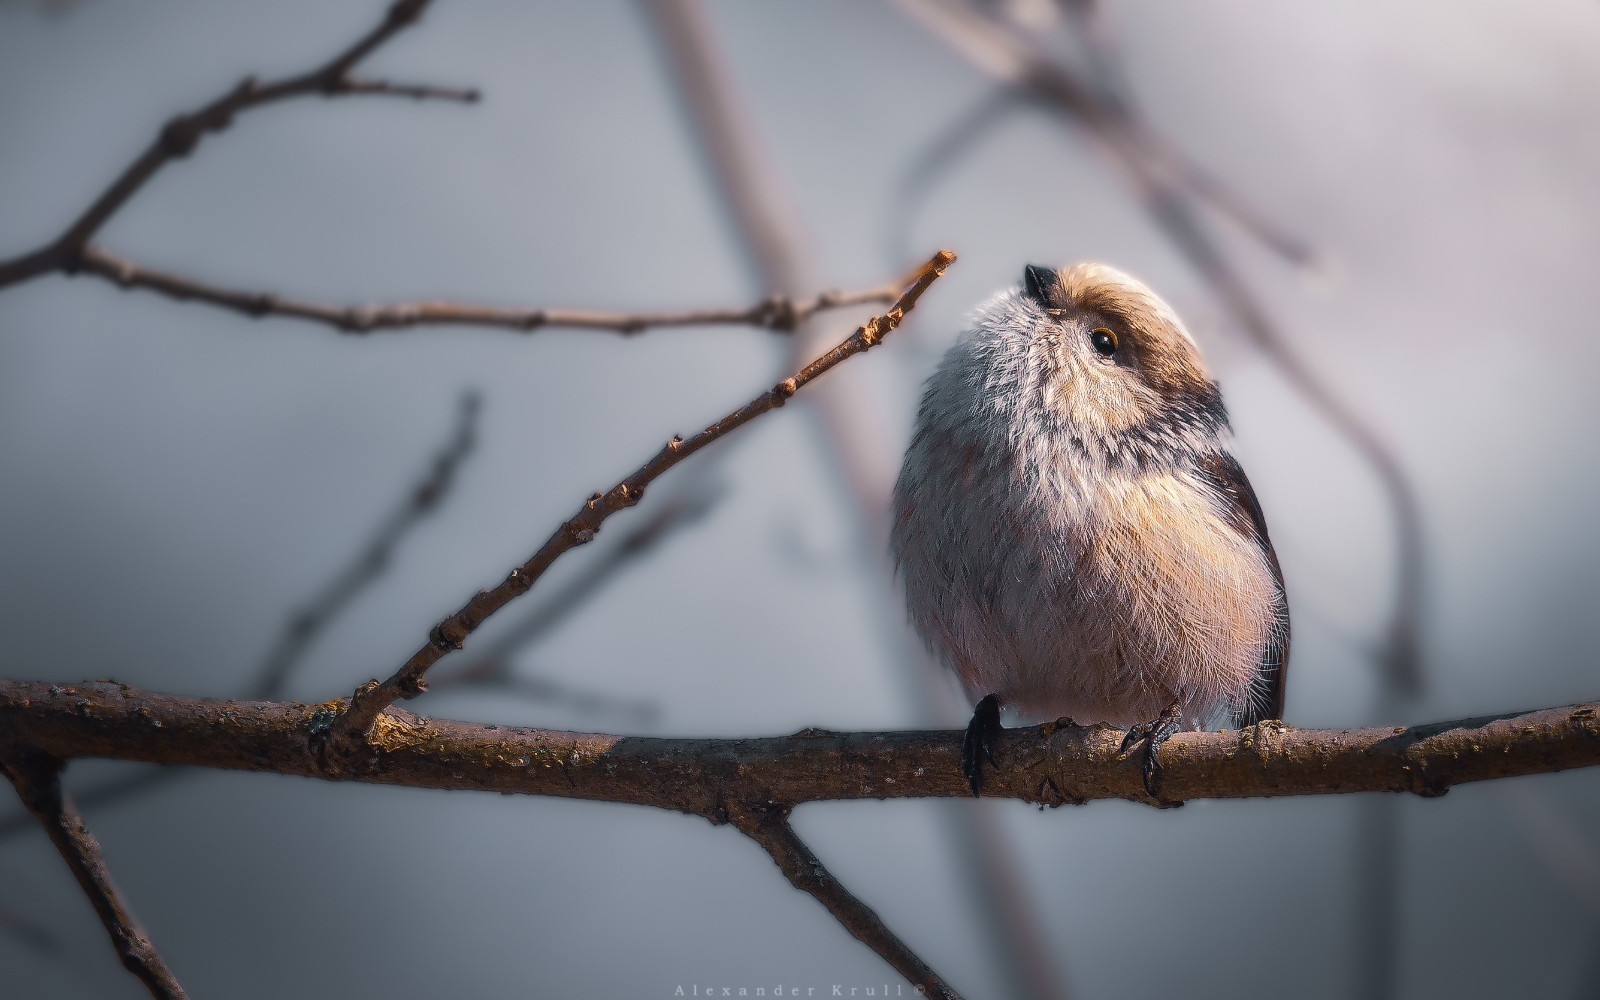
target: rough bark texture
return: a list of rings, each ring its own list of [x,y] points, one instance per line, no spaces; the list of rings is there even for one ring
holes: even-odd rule
[[[970,795],[960,764],[960,731],[850,733],[808,730],[789,736],[752,739],[667,739],[569,733],[428,719],[391,707],[378,717],[359,756],[320,754],[327,729],[348,705],[344,699],[315,707],[293,703],[217,701],[158,694],[107,681],[70,685],[0,680],[0,740],[57,758],[96,757],[295,774],[334,780],[564,796],[657,806],[728,822],[735,803],[792,805],[812,800]],[[1459,783],[1600,764],[1600,701],[1554,709],[1401,728],[1298,730],[1273,721],[1240,731],[1180,733],[1163,745],[1157,789],[1163,805],[1190,799],[1391,790],[1436,797]],[[1104,725],[1082,727],[1064,721],[1004,731],[995,771],[985,777],[984,794],[1055,806],[1105,798],[1152,802],[1143,787],[1138,754],[1118,755],[1122,732]]]

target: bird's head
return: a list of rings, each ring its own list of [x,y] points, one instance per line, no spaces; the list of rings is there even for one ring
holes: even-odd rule
[[[1214,434],[1226,427],[1227,420],[1218,388],[1208,375],[1195,343],[1173,311],[1140,281],[1103,264],[1083,263],[1059,270],[1032,265],[1025,267],[1021,298],[1015,302],[1032,325],[1029,367],[1038,379],[1044,405],[1082,431],[1104,438],[1130,434],[1142,437],[1188,436],[1184,431]]]

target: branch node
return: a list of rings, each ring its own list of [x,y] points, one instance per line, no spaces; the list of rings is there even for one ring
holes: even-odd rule
[[[388,10],[387,23],[391,26],[397,28],[416,22],[419,18],[423,9],[430,0],[397,0]]]
[[[188,115],[177,115],[163,127],[159,141],[163,149],[170,158],[184,158],[196,147],[200,137],[201,129],[195,119]]]
[[[430,634],[430,644],[418,652],[373,697],[357,700],[344,727],[347,732],[369,724],[412,678],[419,678],[450,648],[460,649],[465,637],[514,597],[526,591],[533,580],[566,551],[593,540],[606,517],[631,504],[629,490],[643,488],[683,458],[776,407],[775,393],[766,392],[696,435],[691,443],[676,435],[668,444],[665,454],[658,455],[612,489],[612,494],[595,492],[574,518],[565,522],[524,566],[530,570],[528,584],[501,585],[493,591],[480,593]],[[916,271],[913,280],[886,314],[892,320],[876,320],[868,326],[880,335],[889,331],[955,257],[949,251],[941,251]],[[859,331],[810,364],[791,380],[798,389],[863,349]]]
[[[798,391],[798,385],[797,380],[791,377],[775,385],[772,391],[775,398],[774,405],[781,406],[793,395]]]
[[[430,643],[441,652],[446,652],[463,648],[466,635],[468,630],[463,627],[456,615],[452,615],[434,627],[429,634]]]
[[[58,249],[60,270],[68,276],[75,276],[85,271],[85,248],[81,245],[69,245],[61,244]],[[116,280],[126,288],[128,279],[124,270],[119,270]]]
[[[775,295],[763,303],[760,314],[762,324],[774,330],[782,332],[792,332],[798,324],[799,316],[796,304],[789,296]]]

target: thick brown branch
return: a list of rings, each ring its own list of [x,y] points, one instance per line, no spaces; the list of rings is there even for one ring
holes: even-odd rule
[[[904,286],[894,283],[854,292],[827,291],[801,300],[776,295],[745,308],[642,312],[636,313],[571,309],[510,309],[439,300],[395,304],[354,306],[309,301],[267,293],[225,288],[168,272],[145,268],[91,243],[84,246],[78,258],[77,271],[106,279],[126,289],[147,289],[181,301],[199,301],[254,317],[283,316],[329,325],[344,332],[362,334],[378,330],[445,325],[485,326],[529,332],[547,327],[607,330],[631,335],[651,328],[720,325],[748,325],[786,332],[818,312],[849,306],[892,301]]]
[[[373,94],[476,100],[475,92],[357,80],[349,76],[350,69],[396,33],[418,20],[430,0],[397,0],[389,8],[383,21],[368,34],[324,65],[305,74],[265,84],[248,77],[228,93],[197,110],[171,118],[152,142],[60,237],[45,247],[0,263],[0,288],[56,270],[74,270],[91,238],[145,183],[170,161],[187,156],[207,133],[225,130],[238,112],[287,98],[310,95]]]
[[[808,730],[790,736],[753,739],[668,739],[570,733],[425,719],[392,707],[379,717],[357,757],[320,754],[320,738],[345,705],[216,701],[155,694],[108,681],[72,685],[0,680],[0,728],[9,742],[56,758],[93,757],[260,771],[411,786],[551,795],[651,805],[726,822],[728,802],[784,806],[824,799],[970,796],[960,765],[962,733],[955,731],[848,733]],[[1436,797],[1458,783],[1600,765],[1600,701],[1540,711],[1401,728],[1298,730],[1273,721],[1239,731],[1180,733],[1163,745],[1159,790],[1165,804],[1191,799],[1389,791]],[[1137,753],[1119,754],[1122,732],[1106,725],[1081,727],[1066,721],[1004,731],[996,770],[985,777],[984,795],[1055,805],[1118,797],[1148,803]]]
[[[64,760],[31,748],[11,746],[0,753],[0,770],[10,779],[25,807],[43,826],[100,917],[125,968],[141,980],[157,1000],[186,1000],[185,992],[125,904],[108,873],[99,846],[60,789],[59,776]]]
[[[449,651],[461,648],[466,638],[492,614],[528,589],[562,553],[592,540],[606,518],[639,502],[647,486],[672,466],[761,415],[782,406],[797,391],[848,358],[872,348],[897,327],[925,291],[955,259],[954,254],[941,250],[919,269],[905,291],[887,312],[870,320],[847,339],[791,377],[688,440],[674,436],[656,456],[606,493],[596,493],[573,518],[564,523],[528,561],[517,567],[495,588],[481,592],[431,631],[429,641],[391,677],[381,683],[375,680],[359,688],[331,734],[345,741],[368,730],[383,709],[397,699],[414,697],[427,688],[422,676]]]
[[[949,1000],[961,1000],[958,994],[891,931],[873,910],[848,891],[794,832],[788,821],[787,810],[752,811],[741,808],[729,808],[731,821],[766,850],[795,887],[810,894],[825,906],[846,930],[873,950],[908,980],[923,995]]]

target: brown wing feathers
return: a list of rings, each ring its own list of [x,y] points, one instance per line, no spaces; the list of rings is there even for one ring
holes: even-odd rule
[[[1242,727],[1267,719],[1281,719],[1283,714],[1290,640],[1289,620],[1282,571],[1270,540],[1261,506],[1243,469],[1231,455],[1217,451],[1198,458],[1198,471],[1216,495],[1221,510],[1232,527],[1258,544],[1267,558],[1276,583],[1280,628],[1263,653],[1260,670],[1266,698],[1253,700],[1239,721]]]

